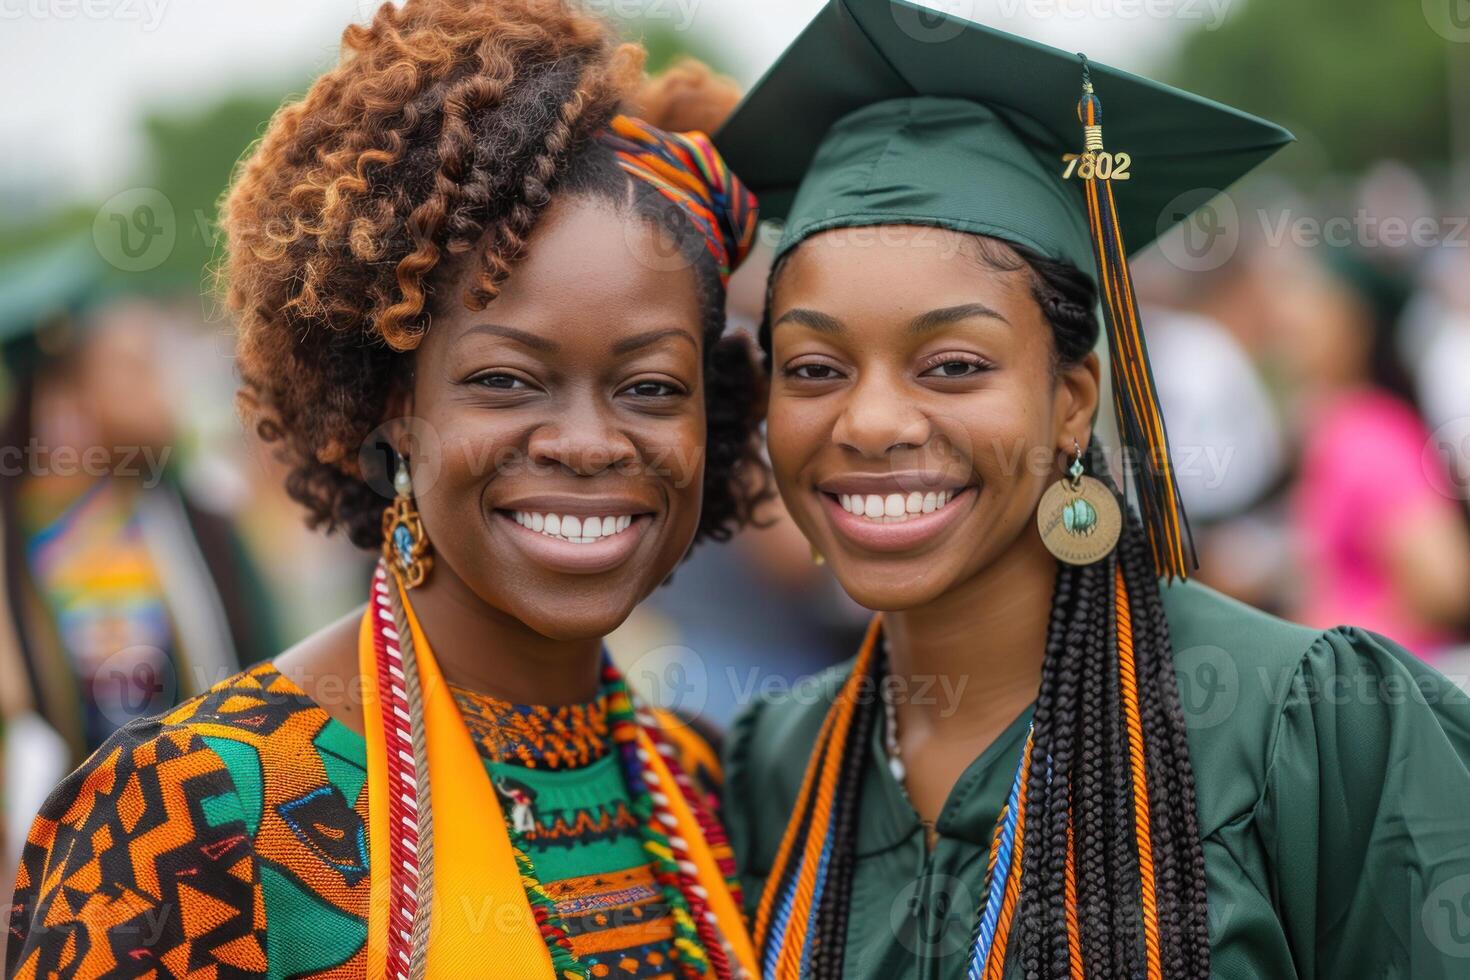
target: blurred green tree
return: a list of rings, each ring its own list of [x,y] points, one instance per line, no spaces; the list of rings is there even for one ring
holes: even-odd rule
[[[1288,0],[1224,0],[1231,5],[1225,22],[1216,29],[1202,29],[1186,38],[1165,72],[1173,83],[1285,124],[1296,132],[1302,143],[1283,152],[1275,163],[1281,173],[1311,177],[1327,172],[1357,172],[1373,161],[1391,156],[1436,173],[1451,160],[1450,72],[1454,46],[1430,24],[1429,4],[1454,4],[1460,0]]]
[[[158,189],[173,207],[177,236],[172,251],[163,262],[146,275],[154,289],[191,291],[210,288],[206,267],[215,259],[219,244],[217,207],[235,164],[260,134],[284,97],[273,94],[238,94],[189,113],[150,112],[142,122],[147,148],[146,170],[138,182]]]

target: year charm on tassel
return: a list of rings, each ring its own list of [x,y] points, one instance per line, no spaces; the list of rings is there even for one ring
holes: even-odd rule
[[[1065,165],[1063,172],[1063,179],[1070,179],[1075,175],[1078,179],[1130,180],[1131,155],[1126,152],[1093,151],[1081,154],[1071,153],[1062,155],[1062,160]]]

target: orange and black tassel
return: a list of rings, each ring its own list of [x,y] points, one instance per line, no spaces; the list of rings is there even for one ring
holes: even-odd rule
[[[1156,571],[1168,580],[1184,579],[1197,565],[1192,539],[1171,462],[1166,431],[1149,362],[1112,188],[1111,159],[1104,147],[1101,128],[1102,106],[1093,89],[1086,57],[1082,56],[1082,94],[1077,111],[1085,136],[1084,152],[1077,172],[1083,182],[1110,350],[1114,401],[1121,440],[1131,469]]]

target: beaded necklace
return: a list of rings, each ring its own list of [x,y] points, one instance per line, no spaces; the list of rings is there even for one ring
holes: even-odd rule
[[[610,727],[646,853],[651,857],[655,880],[671,913],[677,973],[685,980],[734,980],[732,960],[696,875],[688,843],[676,833],[677,819],[670,810],[668,793],[679,792],[711,844],[723,844],[723,835],[678,762],[674,748],[661,736],[656,720],[637,704],[622,677],[604,654],[600,694],[607,702]],[[392,975],[410,980],[423,975],[424,931],[415,913],[426,884],[420,877],[432,871],[432,855],[425,856],[424,842],[432,839],[432,801],[419,795],[420,780],[428,777],[424,761],[423,712],[415,666],[403,650],[404,618],[397,589],[381,567],[374,581],[374,644],[389,751],[390,916],[388,963]],[[568,931],[538,876],[522,835],[508,818],[505,824],[526,898],[549,952],[556,977],[566,980],[591,980],[591,971],[574,956]],[[646,730],[676,786],[662,786],[645,748],[640,747],[639,728]]]

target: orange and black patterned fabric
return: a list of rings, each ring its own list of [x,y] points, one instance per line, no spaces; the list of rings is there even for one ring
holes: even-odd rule
[[[27,980],[116,977],[263,978],[359,978],[365,975],[366,916],[369,893],[364,742],[267,663],[237,676],[160,718],[135,721],[118,732],[52,795],[30,830],[19,872],[10,926],[6,973]],[[605,704],[545,708],[510,705],[460,690],[455,694],[509,819],[517,822],[539,872],[570,930],[576,953],[598,978],[669,977],[670,922],[650,870],[611,743]],[[667,733],[684,755],[684,765],[711,797],[719,774],[712,750],[687,728],[670,727]]]

